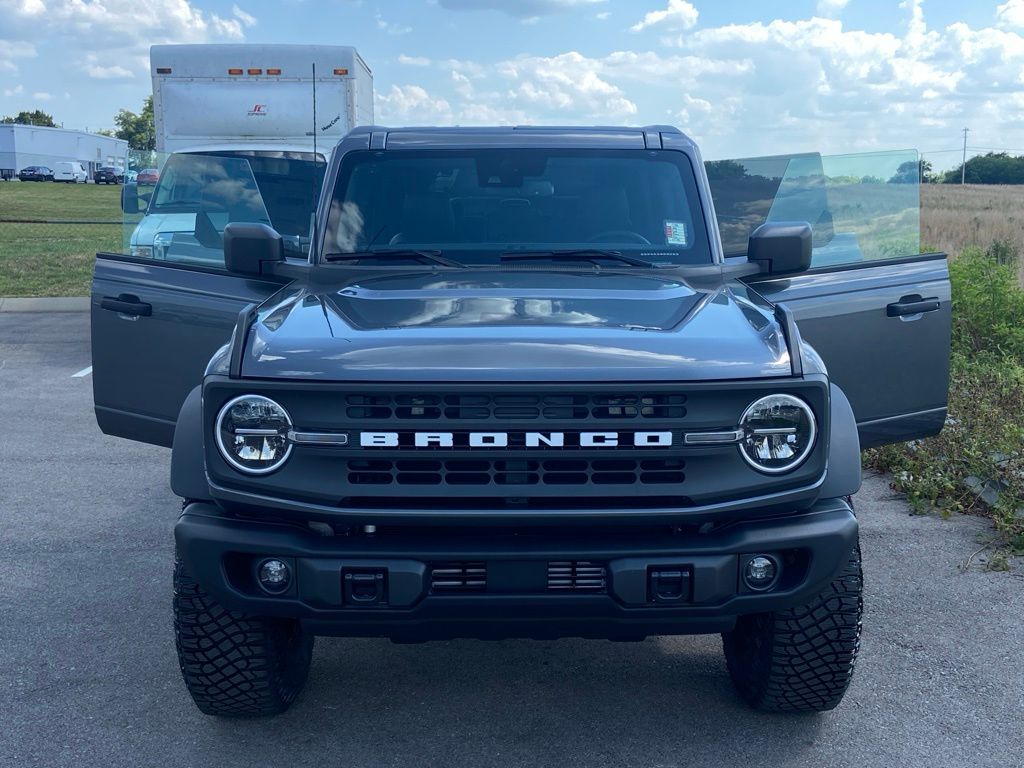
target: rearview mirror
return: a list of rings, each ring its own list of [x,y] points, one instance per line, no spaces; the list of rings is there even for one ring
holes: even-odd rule
[[[223,234],[225,268],[231,273],[256,276],[263,274],[267,271],[266,265],[284,260],[284,247],[281,235],[268,225],[260,223],[234,222],[227,225]]]
[[[781,274],[801,272],[810,268],[812,253],[812,228],[807,222],[772,222],[761,225],[751,233],[748,244],[748,260],[759,265],[763,274]]]

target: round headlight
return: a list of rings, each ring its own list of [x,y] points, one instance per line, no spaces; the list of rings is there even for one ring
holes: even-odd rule
[[[813,412],[803,400],[787,394],[774,394],[755,400],[742,415],[739,425],[744,434],[739,448],[745,460],[758,471],[769,473],[783,473],[796,468],[807,456],[813,447],[816,435],[816,426]]]
[[[222,455],[229,464],[240,471],[251,474],[265,474],[279,468],[291,453],[291,444],[288,439],[288,432],[292,425],[289,415],[278,403],[260,395],[244,395],[228,401],[220,411],[215,424],[215,436],[218,447]]]

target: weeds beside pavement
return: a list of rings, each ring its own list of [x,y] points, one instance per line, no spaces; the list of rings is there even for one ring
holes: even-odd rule
[[[933,438],[866,451],[866,465],[892,473],[894,487],[906,494],[915,509],[922,512],[935,507],[944,513],[960,512],[991,517],[996,531],[985,565],[998,570],[1008,567],[1008,555],[1024,553],[1024,292],[1018,283],[1018,253],[1014,245],[998,240],[987,250],[969,248],[949,263],[953,294],[953,330],[948,420],[942,434]]]

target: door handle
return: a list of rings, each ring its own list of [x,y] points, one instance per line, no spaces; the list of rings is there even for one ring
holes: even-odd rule
[[[886,308],[888,317],[896,317],[919,314],[936,311],[940,308],[940,301],[937,297],[923,298],[919,295],[903,296],[898,302],[888,304]]]
[[[100,305],[102,309],[116,312],[120,314],[136,317],[152,315],[152,306],[151,304],[140,301],[138,297],[128,294],[121,294],[117,298],[111,297],[103,297]]]

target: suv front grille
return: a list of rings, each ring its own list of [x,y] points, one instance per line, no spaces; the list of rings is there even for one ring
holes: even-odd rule
[[[487,582],[487,571],[485,562],[444,562],[431,565],[430,582],[430,587],[433,592],[452,592],[485,591]]]
[[[460,486],[585,486],[589,485],[604,486],[679,484],[685,480],[685,462],[681,457],[643,459],[620,458],[512,459],[351,459],[347,461],[348,481],[351,485],[372,485],[435,486],[439,485]]]
[[[540,393],[508,394],[484,393],[447,394],[360,393],[346,395],[346,417],[356,420],[372,419],[482,421],[576,420],[681,419],[686,416],[686,395],[675,393],[649,393],[639,392],[566,394],[562,393]]]
[[[586,561],[555,561],[548,564],[547,586],[549,590],[561,591],[565,590],[576,591],[604,591],[606,587],[606,572],[604,564]]]

